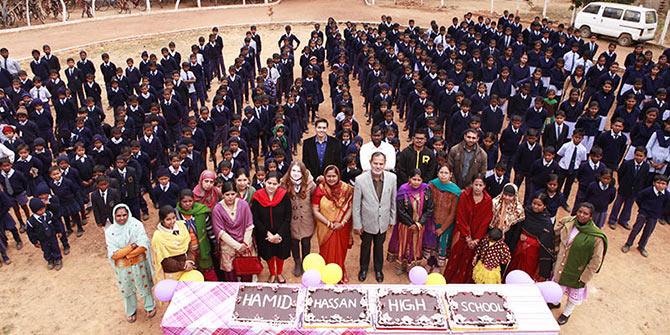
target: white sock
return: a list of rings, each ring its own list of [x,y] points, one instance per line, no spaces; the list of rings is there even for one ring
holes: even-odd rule
[[[575,304],[568,300],[567,304],[564,310],[563,310],[562,314],[569,317],[572,313],[574,309],[576,306]]]

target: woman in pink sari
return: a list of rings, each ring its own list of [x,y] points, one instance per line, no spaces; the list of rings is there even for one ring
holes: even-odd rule
[[[213,211],[215,205],[223,198],[221,191],[215,186],[216,175],[213,171],[205,170],[200,175],[198,184],[194,187],[193,192],[195,201],[203,204]]]
[[[342,268],[343,272],[342,283],[348,283],[348,278],[344,263],[346,258],[347,250],[351,248],[353,244],[352,230],[353,226],[351,218],[352,215],[353,187],[341,181],[339,169],[335,165],[330,165],[324,169],[323,179],[314,192],[312,198],[313,213],[316,221],[316,229],[319,246],[319,253],[324,258],[326,263],[336,263]]]

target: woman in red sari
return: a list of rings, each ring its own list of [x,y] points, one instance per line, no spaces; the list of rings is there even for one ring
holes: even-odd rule
[[[554,245],[554,232],[552,222],[546,209],[547,197],[546,193],[539,193],[532,198],[531,204],[526,210],[525,219],[519,224],[514,225],[508,232],[505,237],[512,253],[512,258],[507,270],[508,272],[514,270],[522,270],[531,276],[534,280],[539,282],[547,280],[551,277],[554,261],[553,253]]]
[[[459,199],[456,210],[456,225],[452,240],[450,256],[445,269],[444,273],[447,283],[451,284],[462,283],[473,283],[472,275],[473,267],[472,261],[475,255],[475,248],[480,239],[486,236],[487,230],[492,218],[492,199],[485,190],[484,175],[479,175],[474,177],[471,187],[463,191]]]
[[[341,181],[339,169],[335,165],[331,165],[325,168],[322,180],[314,192],[312,198],[312,203],[316,226],[316,230],[319,246],[319,253],[324,258],[326,263],[336,263],[342,268],[343,272],[342,283],[348,283],[348,277],[344,266],[347,250],[351,248],[353,244],[352,228],[353,228],[351,219],[352,213],[353,187]]]

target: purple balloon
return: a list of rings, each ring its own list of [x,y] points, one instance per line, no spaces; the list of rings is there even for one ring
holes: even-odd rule
[[[547,281],[541,282],[536,283],[536,287],[540,290],[544,299],[546,303],[556,304],[560,303],[561,299],[563,295],[563,290],[557,282],[551,281]]]
[[[533,284],[534,280],[525,272],[520,270],[516,270],[509,272],[505,278],[505,284]]]
[[[170,279],[166,279],[158,282],[154,287],[154,297],[158,300],[162,302],[169,302],[172,298],[176,290],[177,284],[178,286],[178,281]]]
[[[315,269],[311,269],[306,271],[305,271],[302,276],[302,285],[305,287],[315,287],[320,285],[321,283],[321,275],[319,271]]]
[[[409,278],[411,283],[415,285],[423,285],[427,282],[428,275],[427,271],[421,266],[416,266],[409,270]]]

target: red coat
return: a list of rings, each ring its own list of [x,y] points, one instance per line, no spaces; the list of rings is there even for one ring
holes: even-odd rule
[[[484,191],[483,199],[479,203],[475,203],[472,192],[472,188],[468,187],[461,195],[457,205],[456,214],[456,223],[450,255],[444,273],[447,283],[473,283],[472,274],[473,267],[472,262],[475,255],[475,250],[469,248],[466,242],[466,237],[469,236],[474,240],[483,238],[486,234],[493,215],[492,210],[492,199],[486,191]]]

